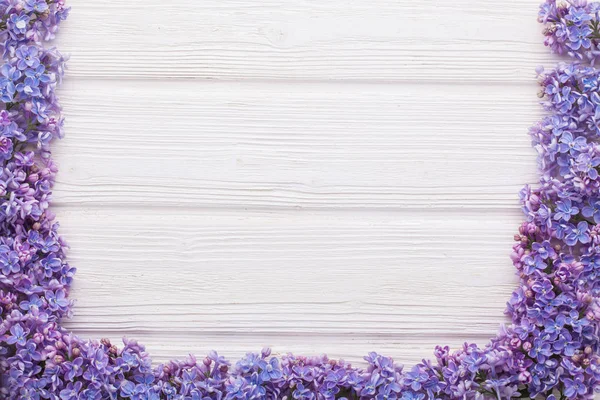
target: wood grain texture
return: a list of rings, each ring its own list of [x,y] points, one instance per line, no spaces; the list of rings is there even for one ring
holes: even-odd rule
[[[400,347],[402,361],[412,363],[431,353],[433,346],[441,340],[456,346],[467,340],[485,343],[504,321],[504,305],[517,283],[508,254],[515,228],[521,218],[518,213],[467,213],[451,217],[442,212],[280,212],[198,211],[184,213],[174,210],[104,208],[92,211],[60,210],[59,216],[73,249],[69,257],[79,270],[74,289],[77,298],[75,318],[66,325],[85,336],[96,337],[100,334],[114,339],[124,334],[148,340],[151,352],[158,341],[181,354],[190,351],[201,354],[213,347],[230,354],[232,341],[239,340],[234,349],[270,345],[280,352],[309,350],[332,351],[354,361],[373,349],[388,350],[404,338],[408,338],[415,351]],[[335,337],[347,336],[342,348],[326,349]],[[228,337],[227,342],[206,340],[210,338]],[[382,348],[373,348],[372,339]]]
[[[56,153],[63,167],[55,195],[56,205],[147,205],[204,207],[346,209],[457,208],[514,209],[517,205],[517,192],[525,183],[537,181],[535,151],[531,149],[526,128],[541,116],[533,84],[522,87],[491,86],[482,92],[480,85],[348,85],[236,83],[84,81],[74,80],[63,91],[62,100],[68,117],[70,134],[57,148]]]
[[[410,365],[431,354],[435,344],[486,343],[504,321],[503,308],[517,282],[509,258],[513,235],[522,219],[516,194],[524,184],[536,182],[535,153],[530,146],[527,128],[541,116],[534,74],[536,64],[555,62],[544,48],[535,16],[538,1],[461,0],[452,2],[310,0],[220,1],[100,0],[75,4],[56,45],[72,55],[67,80],[60,94],[67,118],[67,137],[56,145],[54,154],[61,168],[53,202],[65,237],[72,246],[70,261],[79,270],[72,294],[76,300],[75,317],[64,325],[89,338],[132,336],[146,343],[156,362],[215,349],[233,358],[268,345],[277,352],[322,353],[355,361],[374,349]]]
[[[536,65],[555,62],[542,44],[541,26],[536,23],[538,0],[474,0],[411,2],[404,0],[331,0],[326,2],[315,0],[270,0],[258,2],[249,0],[205,0],[199,4],[197,0],[130,0],[126,2],[101,0],[76,3],[71,19],[60,36],[60,47],[73,55],[70,65],[70,75],[74,77],[182,79],[189,78],[230,80],[234,79],[323,81],[330,80],[405,82],[461,82],[465,81],[514,83],[532,81]]]

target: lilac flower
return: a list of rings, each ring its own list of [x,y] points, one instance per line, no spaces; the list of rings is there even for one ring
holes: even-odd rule
[[[540,224],[550,227],[552,224],[552,216],[551,211],[546,205],[542,204],[539,208],[537,212],[537,217],[539,220]]]
[[[32,46],[22,45],[16,51],[16,55],[18,60],[17,67],[21,70],[25,70],[29,68],[36,69],[40,64],[39,55],[39,51],[38,47],[31,45]]]
[[[404,392],[401,398],[401,400],[424,400],[425,398],[425,394],[421,394],[407,391],[408,392]]]
[[[80,397],[80,393],[82,386],[82,382],[78,382],[74,383],[67,383],[66,388],[60,391],[59,396],[61,400],[78,400]]]
[[[16,273],[20,271],[20,266],[19,259],[17,253],[11,250],[5,245],[0,245],[0,272],[5,275],[11,274],[12,273]]]
[[[415,391],[420,391],[424,383],[426,383],[429,377],[427,373],[423,371],[418,365],[413,367],[411,371],[406,374],[405,382],[409,386]]]
[[[565,243],[570,246],[574,246],[579,242],[583,244],[589,243],[591,239],[588,231],[589,227],[588,223],[584,221],[577,223],[577,227],[575,227],[566,235],[565,239]]]
[[[134,376],[134,381],[143,386],[149,386],[155,381],[155,377],[151,374],[147,374],[143,375],[139,374]],[[187,382],[188,385],[192,385],[196,378],[195,371],[192,373],[185,371],[183,373],[183,381]]]
[[[570,332],[566,329],[561,329],[557,331],[558,335],[556,339],[553,343],[553,349],[558,352],[570,357],[575,356],[576,352],[581,346],[581,342],[574,341],[572,336]]]
[[[580,25],[586,22],[591,20],[592,18],[586,11],[585,9],[581,8],[570,7],[569,12],[565,17],[566,20],[571,22],[576,25]]]
[[[21,75],[21,71],[11,64],[4,64],[0,69],[1,75],[2,73],[3,78],[0,79],[0,82],[2,82],[2,84],[12,83],[13,84],[20,79]]]
[[[588,218],[593,218],[594,222],[594,223],[599,224],[600,222],[600,201],[594,200],[590,200],[588,203],[589,205],[583,207],[582,210],[582,215]]]
[[[64,290],[60,289],[55,292],[48,290],[45,294],[48,304],[50,310],[55,311],[62,311],[66,312],[70,302],[66,299],[66,295]]]
[[[102,398],[102,393],[100,389],[94,388],[88,388],[83,390],[80,396],[81,399],[86,400],[101,400]],[[147,393],[148,397],[145,399],[152,400],[159,400],[159,397],[154,397]],[[156,393],[155,396],[157,396]]]
[[[43,306],[43,302],[41,298],[36,294],[32,294],[27,300],[22,301],[19,305],[20,308],[25,311],[28,311],[35,307],[35,308],[39,309]]]
[[[537,256],[533,257],[529,256],[525,256],[523,260],[524,270],[523,270],[525,274],[529,275],[533,274],[537,270],[545,270],[547,267],[547,265],[542,258],[543,257]]]
[[[565,388],[564,394],[567,398],[572,399],[576,398],[578,394],[581,396],[587,393],[587,388],[584,382],[584,379],[582,375],[577,375],[574,379],[566,378],[563,381]]]
[[[11,334],[6,341],[7,344],[16,344],[20,346],[25,346],[27,340],[28,330],[24,329],[21,325],[17,324],[18,325],[13,325],[10,329]]]
[[[242,399],[246,398],[245,387],[246,389],[247,384],[245,380],[238,378],[231,383],[226,386],[227,391],[226,400],[237,399]]]
[[[398,399],[397,393],[400,391],[399,385],[395,384],[390,384],[382,386],[382,387],[375,398],[377,400],[394,400]]]
[[[298,384],[293,392],[293,399],[302,400],[311,400],[315,398],[315,395],[307,388],[302,384]]]
[[[576,101],[576,99],[572,92],[571,88],[567,86],[563,86],[561,90],[560,94],[557,98],[560,100],[557,102],[557,106],[562,113],[566,113],[571,110]]]
[[[334,384],[328,383],[323,384],[325,385],[320,386],[319,391],[319,392],[323,399],[328,400],[333,400],[335,399],[337,394],[340,392],[340,388]]]
[[[580,154],[575,160],[577,171],[582,172],[587,174],[589,178],[594,180],[598,178],[598,173],[597,168],[600,164],[600,157],[593,157],[587,154]]]
[[[307,382],[311,382],[314,378],[314,372],[313,368],[306,366],[293,366],[293,371],[296,377],[302,380]]]
[[[108,364],[108,357],[106,353],[102,349],[90,347],[87,353],[87,358],[91,364],[96,370],[96,371],[101,372],[105,369]],[[144,377],[144,381],[146,381],[145,379]]]
[[[531,289],[538,295],[537,298],[541,300],[546,301],[553,299],[555,296],[554,291],[554,287],[549,279],[538,279],[531,285]],[[550,320],[546,322],[556,322]]]
[[[545,23],[549,21],[555,21],[556,19],[555,15],[556,13],[556,6],[555,2],[545,2],[540,5],[540,9],[538,13],[538,19],[541,23]]]
[[[265,382],[269,381],[276,380],[282,377],[282,372],[280,368],[278,358],[273,358],[268,362],[261,360],[258,365],[262,371],[260,374],[260,378]]]
[[[537,242],[532,244],[532,250],[534,250],[538,254],[541,259],[545,260],[549,258],[553,258],[556,254],[556,252],[551,243],[547,240],[542,243],[537,243]]]
[[[65,378],[70,381],[73,381],[75,377],[82,375],[83,358],[79,357],[71,362],[67,362],[63,364],[63,370],[65,373]]]
[[[571,217],[577,215],[579,212],[579,208],[572,205],[571,199],[566,199],[562,201],[557,201],[556,206],[556,211],[554,215],[554,219],[560,221],[560,220],[569,221]]]
[[[29,77],[36,79],[39,82],[43,84],[47,84],[47,83],[51,82],[51,77],[45,73],[45,67],[42,63],[36,67],[38,68],[33,68],[27,69],[24,71],[26,76]]]
[[[541,339],[535,339],[532,347],[528,354],[531,358],[537,358],[540,362],[544,362],[547,358],[552,355],[551,346],[551,342],[546,342]]]
[[[61,259],[57,258],[49,257],[45,257],[47,258],[42,259],[40,263],[46,277],[50,277],[61,269],[62,265],[62,263]],[[0,256],[1,258],[1,254],[0,252]]]
[[[587,145],[587,141],[586,137],[580,136],[574,138],[570,132],[566,132],[561,136],[560,141],[559,150],[561,153],[565,153],[570,152],[571,154],[575,154],[586,149]]]
[[[32,111],[34,115],[36,115],[38,123],[45,123],[49,118],[47,107],[43,102],[34,99],[32,103]],[[45,139],[40,139],[40,142],[47,146],[49,142],[54,137],[51,135],[47,135]]]
[[[16,90],[20,93],[29,98],[34,97],[38,97],[42,95],[39,88],[39,81],[35,78],[27,76],[23,82],[16,85]]]
[[[589,37],[592,33],[592,31],[590,27],[586,25],[580,27],[576,26],[568,27],[568,34],[570,42],[569,47],[574,50],[578,50],[582,47],[586,49],[591,48],[591,41]]]
[[[43,13],[49,9],[48,5],[45,0],[25,0],[24,7],[25,10],[29,12]],[[575,14],[574,18],[578,18],[577,14],[576,16]]]
[[[15,85],[11,82],[7,80],[2,80],[4,81],[0,81],[0,101],[4,102],[5,103],[9,103],[13,101],[13,97],[16,90]]]
[[[18,14],[20,15],[14,14],[10,15],[8,25],[14,34],[25,34],[28,29],[30,19],[29,15],[24,13]]]

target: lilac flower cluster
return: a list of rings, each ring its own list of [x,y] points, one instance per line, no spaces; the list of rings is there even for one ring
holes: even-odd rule
[[[3,63],[0,67],[0,244],[0,399],[104,400],[113,399],[233,400],[238,399],[354,400],[497,399],[593,399],[593,390],[600,386],[600,71],[580,64],[560,65],[551,71],[540,71],[543,104],[549,115],[531,129],[534,147],[538,150],[542,176],[538,188],[527,187],[520,193],[526,220],[520,227],[511,257],[521,279],[506,308],[513,324],[504,328],[483,348],[470,343],[451,353],[447,347],[436,347],[433,361],[425,360],[407,370],[389,358],[373,353],[365,357],[367,367],[359,368],[325,357],[271,356],[269,349],[249,354],[234,364],[213,352],[203,359],[194,358],[153,366],[142,345],[126,339],[120,348],[107,341],[85,341],[60,327],[60,319],[70,317],[72,305],[67,296],[75,270],[65,262],[65,243],[57,233],[58,225],[49,209],[56,168],[50,157],[50,141],[62,135],[62,119],[55,92],[63,74],[65,60],[57,51],[43,47],[43,42],[52,39],[68,11],[61,0],[0,0],[0,17]],[[546,42],[555,52],[567,52],[578,59],[595,61],[598,11],[597,3],[572,2],[568,7],[549,0],[541,6],[540,19],[547,24]]]
[[[556,0],[546,0],[539,10],[538,20],[545,25],[544,33],[546,38],[545,43],[553,52],[560,54],[566,54],[580,61],[588,61],[593,65],[600,55],[600,2],[588,2],[584,0],[570,0],[557,4]]]

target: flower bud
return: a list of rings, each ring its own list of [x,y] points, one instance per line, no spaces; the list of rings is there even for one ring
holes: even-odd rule
[[[522,371],[518,376],[519,381],[524,384],[526,384],[530,382],[531,380],[531,376],[530,372],[526,371]]]
[[[581,363],[584,367],[586,367],[590,365],[590,359],[588,358],[584,358]]]
[[[37,332],[33,335],[33,339],[36,344],[41,344],[43,342],[44,338],[43,334],[39,333],[41,332]]]

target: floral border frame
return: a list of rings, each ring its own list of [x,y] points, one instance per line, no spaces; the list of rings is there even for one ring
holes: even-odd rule
[[[85,341],[61,327],[60,320],[71,316],[72,302],[67,296],[76,270],[66,261],[66,244],[58,232],[58,225],[50,208],[52,188],[57,171],[49,150],[53,139],[62,137],[63,118],[55,92],[64,74],[65,57],[45,44],[53,38],[69,10],[62,0],[0,0],[0,31],[3,60],[0,72],[0,259],[0,399],[54,399],[58,400],[145,399],[217,400],[250,399],[346,400],[387,399],[419,400],[428,399],[591,399],[600,382],[600,117],[600,72],[592,66],[600,56],[600,3],[575,0],[562,4],[547,0],[540,8],[539,21],[544,24],[545,44],[555,53],[569,55],[574,61],[548,71],[538,70],[543,108],[548,114],[529,131],[539,155],[541,178],[537,188],[525,187],[520,193],[525,219],[515,237],[512,256],[520,281],[506,307],[513,324],[504,328],[483,348],[467,343],[456,352],[437,345],[433,361],[425,360],[406,371],[390,358],[372,352],[364,358],[368,365],[363,368],[327,358],[289,355],[273,357],[268,349],[249,354],[233,364],[213,351],[204,358],[173,361],[153,367],[143,346],[127,338],[120,348],[106,340]]]

